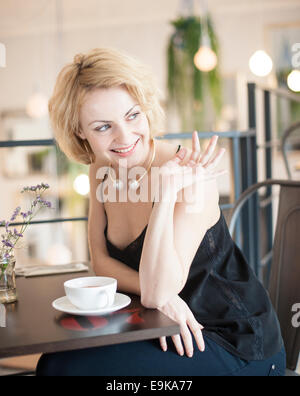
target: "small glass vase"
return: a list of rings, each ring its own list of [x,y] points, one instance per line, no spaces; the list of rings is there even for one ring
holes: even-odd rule
[[[4,304],[8,303],[12,303],[18,300],[16,287],[15,272],[15,267],[16,261],[14,256],[10,256],[12,257],[6,258],[0,257],[0,303]]]

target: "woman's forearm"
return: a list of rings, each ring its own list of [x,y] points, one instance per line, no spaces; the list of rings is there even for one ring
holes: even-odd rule
[[[112,277],[117,279],[118,291],[135,294],[141,296],[139,277],[139,273],[133,269],[129,267],[123,263],[111,257],[102,257],[98,260],[96,265],[93,261],[92,264],[94,271],[97,276],[105,276]]]
[[[164,201],[156,202],[153,208],[147,229],[139,268],[140,280],[141,298],[143,305],[153,309],[163,305],[171,298],[180,292],[183,286],[184,271],[174,245],[174,211],[176,199],[171,197],[167,202]]]

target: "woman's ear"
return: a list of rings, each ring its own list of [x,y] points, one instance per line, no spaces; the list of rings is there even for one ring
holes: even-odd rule
[[[85,135],[81,129],[80,127],[77,132],[75,132],[77,136],[83,140],[86,140],[87,139]]]

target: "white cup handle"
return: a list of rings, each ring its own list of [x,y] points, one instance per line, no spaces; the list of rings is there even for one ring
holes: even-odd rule
[[[99,293],[102,294],[104,293],[106,297],[106,302],[104,306],[101,308],[105,308],[113,304],[110,304],[110,297],[109,293],[105,290],[103,290]]]

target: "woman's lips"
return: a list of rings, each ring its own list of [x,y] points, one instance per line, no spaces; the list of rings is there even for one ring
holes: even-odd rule
[[[132,154],[134,151],[136,147],[138,142],[139,142],[140,138],[136,141],[136,142],[131,150],[127,152],[123,153],[114,151],[115,150],[111,150],[113,153],[117,155],[122,157],[126,157]]]

